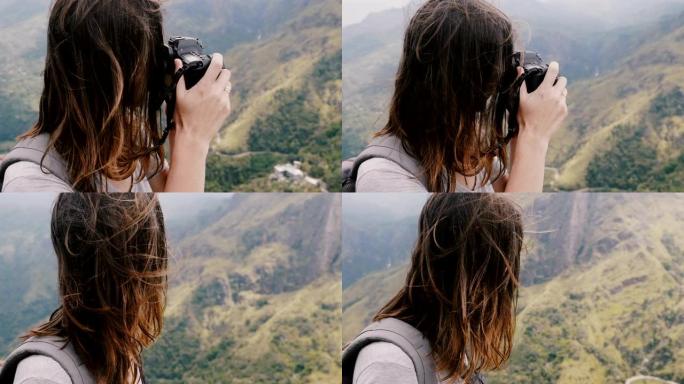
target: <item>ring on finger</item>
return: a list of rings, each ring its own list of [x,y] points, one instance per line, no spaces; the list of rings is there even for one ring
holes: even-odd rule
[[[224,90],[226,93],[231,94],[232,90],[232,85],[230,82],[225,88]]]

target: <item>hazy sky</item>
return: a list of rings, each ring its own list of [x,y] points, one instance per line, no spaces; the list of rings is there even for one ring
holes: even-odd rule
[[[343,26],[354,24],[360,22],[371,13],[393,8],[401,8],[408,4],[412,0],[343,0]]]

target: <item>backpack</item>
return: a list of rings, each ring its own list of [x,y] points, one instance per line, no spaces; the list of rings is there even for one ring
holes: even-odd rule
[[[29,162],[40,165],[43,171],[51,174],[71,185],[70,179],[65,162],[60,155],[53,150],[47,151],[49,139],[49,134],[42,134],[35,137],[27,138],[23,139],[17,143],[0,164],[0,192],[4,182],[5,172],[11,165],[21,162]]]
[[[431,347],[429,341],[425,339],[421,332],[407,323],[397,319],[389,318],[372,324],[365,329],[350,343],[344,348],[342,359],[342,384],[353,384],[353,375],[357,357],[363,348],[375,342],[388,342],[398,347],[409,356],[413,363],[419,384],[439,384],[437,371],[431,353]],[[485,383],[483,375],[478,374],[472,382],[483,384]]]
[[[343,192],[356,192],[356,182],[358,175],[358,170],[363,163],[374,158],[382,158],[396,163],[419,180],[424,186],[426,183],[424,173],[421,166],[413,157],[406,153],[400,140],[393,136],[384,136],[373,139],[370,143],[357,157],[345,160],[342,165],[342,178],[343,182],[342,189]]]
[[[96,384],[95,379],[81,361],[72,345],[62,339],[54,337],[42,337],[38,338],[34,337],[29,339],[11,353],[0,370],[0,384],[12,384],[14,380],[15,374],[18,366],[21,361],[30,356],[39,355],[48,357],[56,361],[68,374],[73,384]]]

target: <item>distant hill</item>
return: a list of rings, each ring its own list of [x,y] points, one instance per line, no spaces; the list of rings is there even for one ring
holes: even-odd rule
[[[200,36],[208,51],[219,51],[226,55],[226,65],[234,70],[233,114],[214,146],[209,162],[207,189],[211,191],[244,190],[288,190],[298,187],[270,182],[268,176],[275,164],[295,160],[302,161],[304,170],[313,177],[323,179],[331,190],[339,187],[339,156],[341,113],[341,5],[335,0],[310,1],[254,0],[249,2],[233,0],[170,0],[164,4],[167,35]],[[27,130],[36,120],[37,105],[42,83],[40,75],[44,64],[48,3],[44,0],[11,1],[1,4],[0,31],[6,38],[0,43],[0,48],[14,54],[0,58],[0,103],[0,143],[13,140],[16,135]]]
[[[570,80],[570,115],[564,127],[551,144],[548,164],[557,172],[548,172],[546,190],[573,190],[589,188],[595,190],[621,190],[678,191],[684,188],[684,159],[681,147],[684,130],[684,102],[680,96],[684,82],[683,61],[684,1],[634,2],[598,1],[590,7],[564,0],[536,1],[493,0],[512,18],[517,31],[519,48],[539,51],[547,61],[556,60],[561,61],[561,70]],[[344,95],[343,157],[353,156],[361,150],[372,134],[384,125],[402,45],[405,26],[416,8],[415,4],[403,10],[390,10],[369,16],[364,22],[344,28]]]
[[[168,300],[163,335],[153,348],[145,353],[145,368],[149,381],[156,383],[230,382],[235,383],[303,383],[336,382],[340,376],[340,281],[339,200],[332,195],[255,195],[200,197],[194,201],[171,196],[162,198],[172,250]],[[0,292],[4,298],[0,303],[0,354],[4,355],[17,345],[17,337],[32,325],[46,318],[56,306],[55,258],[52,254],[48,231],[50,202],[43,197],[41,201],[33,202],[34,208],[14,202],[15,212],[0,199],[0,210],[13,224],[0,223]]]
[[[638,374],[650,375],[677,382],[684,382],[684,267],[684,242],[676,235],[684,229],[684,197],[677,195],[622,195],[618,194],[562,195],[520,196],[515,198],[526,212],[526,252],[523,257],[521,293],[513,358],[503,372],[486,375],[490,383],[621,383]],[[354,264],[357,270],[365,268],[365,274],[357,275],[343,293],[343,340],[348,341],[369,322],[372,316],[398,289],[404,281],[411,244],[400,250],[386,240],[389,232],[357,220],[353,225],[358,233],[355,246],[343,250],[343,278],[347,273],[347,265]],[[391,259],[391,264],[378,266],[374,259],[365,256],[368,248]],[[400,223],[391,232],[416,230],[418,211],[413,223]],[[346,218],[342,230],[348,231]]]

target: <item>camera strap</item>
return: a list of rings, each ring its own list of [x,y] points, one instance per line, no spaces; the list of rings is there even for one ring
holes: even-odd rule
[[[157,145],[157,147],[163,146],[168,138],[170,132],[174,129],[176,125],[174,117],[175,113],[177,85],[181,78],[188,69],[188,66],[184,66],[174,73],[172,80],[172,85],[165,90],[164,99],[166,103],[166,126],[163,131],[160,139]]]
[[[526,80],[529,74],[525,73],[518,77],[510,88],[504,94],[507,101],[506,109],[509,113],[508,124],[508,132],[499,145],[502,146],[506,146],[517,136],[519,129],[517,117],[519,108],[521,87]]]

